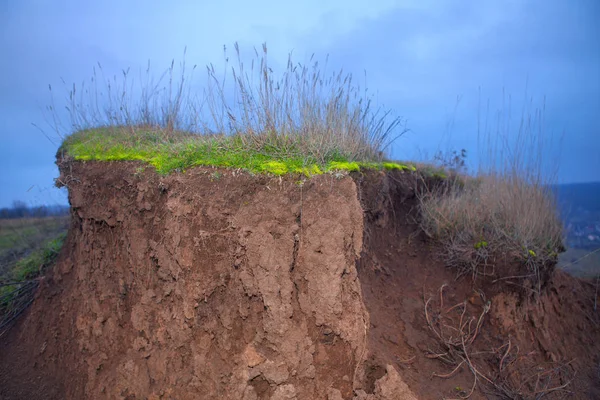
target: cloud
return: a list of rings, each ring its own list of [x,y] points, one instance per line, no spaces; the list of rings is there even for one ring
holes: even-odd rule
[[[564,129],[567,136],[562,149],[563,170],[560,178],[565,181],[600,180],[600,162],[595,154],[600,153],[600,139],[597,114],[600,107],[600,28],[595,22],[600,15],[598,2],[522,1],[505,2],[489,1],[473,2],[431,1],[422,3],[410,3],[374,20],[366,19],[353,31],[320,48],[318,52],[331,54],[330,62],[337,66],[349,66],[352,72],[361,77],[364,69],[367,73],[369,87],[378,91],[378,100],[406,117],[415,134],[395,145],[396,156],[412,158],[423,152],[434,153],[444,140],[458,147],[474,148],[477,132],[477,108],[484,110],[489,99],[492,111],[502,108],[502,96],[512,96],[513,120],[516,124],[526,96],[543,108],[545,97],[547,135],[559,135]],[[316,32],[298,40],[315,43],[322,32]],[[450,121],[455,121],[450,142],[444,134]],[[456,96],[462,98],[455,112]],[[555,142],[553,152],[559,144]]]
[[[179,60],[186,45],[188,63],[200,65],[195,85],[204,84],[203,66],[212,61],[219,68],[223,66],[222,46],[240,42],[245,56],[252,54],[252,47],[268,42],[270,62],[276,67],[284,66],[292,49],[296,61],[306,62],[314,52],[320,60],[329,53],[328,72],[341,68],[354,74],[356,81],[367,85],[377,101],[407,118],[413,133],[393,147],[395,157],[412,158],[424,152],[431,153],[441,146],[474,147],[480,87],[484,103],[489,99],[493,110],[502,107],[502,89],[513,96],[514,114],[518,115],[526,90],[540,105],[546,95],[546,124],[550,133],[567,132],[562,148],[562,181],[600,180],[600,136],[598,118],[600,103],[600,36],[600,3],[595,0],[563,1],[522,0],[493,1],[410,0],[377,2],[309,0],[305,2],[257,1],[196,2],[192,1],[157,2],[151,7],[142,0],[96,2],[32,0],[27,2],[0,2],[0,53],[4,62],[0,64],[0,122],[1,154],[0,167],[30,183],[48,187],[57,170],[53,164],[56,147],[46,140],[30,123],[44,124],[41,108],[49,102],[48,83],[53,85],[58,104],[65,93],[59,78],[64,77],[67,85],[89,78],[96,63],[100,62],[109,76],[131,66],[134,72],[151,60],[155,73],[163,72],[173,58]],[[0,207],[14,198],[11,190],[0,198]],[[46,173],[36,168],[46,162]],[[455,110],[457,95],[461,100]]]

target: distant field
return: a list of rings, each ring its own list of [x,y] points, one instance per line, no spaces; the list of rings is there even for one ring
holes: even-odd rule
[[[18,260],[28,255],[42,247],[47,242],[66,232],[68,228],[69,216],[61,216],[59,217],[29,218],[11,219],[0,219],[0,279],[7,278]]]
[[[573,248],[569,248],[566,252],[562,253],[559,258],[559,267],[572,275],[580,277],[589,278],[597,276],[600,272],[600,251],[592,252],[588,250]]]

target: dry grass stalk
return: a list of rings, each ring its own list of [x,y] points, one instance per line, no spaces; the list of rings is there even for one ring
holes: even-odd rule
[[[74,132],[99,127],[128,128],[134,135],[141,127],[161,132],[166,137],[177,132],[217,135],[240,135],[246,147],[259,150],[265,148],[280,151],[282,156],[302,154],[319,161],[340,157],[353,161],[380,161],[392,142],[407,132],[402,118],[392,116],[389,110],[375,109],[367,92],[354,83],[352,76],[341,71],[326,76],[318,62],[311,57],[311,65],[302,65],[294,62],[290,53],[286,66],[281,74],[277,74],[268,62],[267,46],[263,44],[261,53],[254,48],[255,55],[249,67],[243,62],[237,42],[234,47],[237,65],[229,67],[229,57],[224,47],[224,72],[221,78],[214,64],[209,64],[206,69],[207,77],[205,88],[199,91],[192,90],[195,86],[193,79],[196,65],[189,72],[184,61],[179,65],[179,76],[174,61],[158,80],[153,79],[149,62],[144,74],[136,80],[129,69],[107,78],[101,65],[94,69],[92,78],[78,86],[74,85],[68,89],[67,104],[69,123],[64,123],[57,113],[51,88],[52,103],[48,108],[50,126],[62,137]]]
[[[449,266],[456,268],[459,276],[469,275],[475,278],[481,276],[491,276],[502,278],[508,275],[524,275],[520,280],[520,286],[529,286],[538,295],[557,262],[558,253],[563,251],[563,227],[550,184],[554,182],[556,174],[545,161],[556,162],[548,157],[545,143],[547,135],[544,131],[544,109],[524,110],[517,128],[511,127],[510,106],[507,114],[503,109],[498,115],[498,130],[483,132],[483,143],[488,153],[480,155],[478,169],[474,175],[465,175],[459,167],[465,163],[460,157],[441,164],[454,172],[446,185],[437,189],[426,189],[420,194],[421,224],[424,231],[441,244],[443,255]],[[518,266],[517,272],[503,269],[507,265]]]

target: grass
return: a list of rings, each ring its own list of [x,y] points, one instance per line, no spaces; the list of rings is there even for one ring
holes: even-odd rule
[[[16,317],[22,313],[32,302],[37,285],[37,277],[43,274],[46,268],[53,264],[61,249],[66,236],[66,232],[62,232],[51,239],[44,241],[39,247],[32,251],[26,256],[18,260],[14,265],[11,270],[5,273],[4,277],[0,282],[0,336],[4,334]]]
[[[269,64],[267,46],[263,45],[262,52],[256,51],[249,68],[241,59],[239,47],[235,44],[237,66],[228,67],[229,58],[224,48],[225,74],[219,77],[213,64],[207,66],[207,83],[202,91],[193,91],[193,68],[189,73],[183,61],[177,73],[174,62],[156,83],[152,78],[149,65],[146,71],[146,80],[133,81],[129,69],[120,77],[106,78],[100,64],[90,80],[69,90],[66,108],[69,113],[69,123],[63,123],[53,103],[49,108],[52,127],[63,139],[62,151],[79,160],[140,160],[150,164],[163,174],[202,165],[239,168],[278,175],[289,173],[318,174],[338,169],[350,171],[368,167],[415,170],[413,166],[386,161],[386,152],[394,141],[407,132],[403,119],[382,108],[374,109],[367,91],[354,84],[352,75],[340,71],[325,75],[326,61],[324,67],[311,57],[311,65],[295,64],[291,55],[280,74]]]
[[[40,243],[44,243],[49,240],[66,231],[68,225],[69,217],[46,217],[42,218],[0,219],[0,279],[6,279],[17,262],[19,260],[26,256],[39,247]]]
[[[499,175],[482,175],[476,179],[468,179],[464,188],[451,190],[441,195],[428,193],[422,200],[423,227],[431,236],[444,243],[448,262],[452,265],[458,267],[460,273],[469,273],[474,275],[489,275],[499,271],[493,270],[497,256],[502,253],[510,260],[529,266],[523,275],[533,274],[532,279],[537,282],[541,279],[541,271],[556,263],[562,244],[562,222],[558,216],[554,202],[546,187],[526,184],[517,177],[511,178]]]
[[[77,132],[66,139],[60,150],[77,160],[120,161],[143,161],[153,166],[158,173],[165,174],[175,171],[183,171],[196,166],[209,166],[244,169],[254,173],[268,173],[276,175],[284,175],[290,173],[310,176],[338,170],[357,171],[363,168],[374,168],[392,170],[417,170],[413,165],[390,162],[367,162],[349,161],[347,156],[337,153],[332,153],[324,159],[305,154],[292,139],[288,140],[277,138],[278,143],[274,145],[272,140],[259,140],[241,135],[230,136],[220,135],[193,135],[185,133],[170,133],[154,128],[133,127],[109,128],[104,127]]]
[[[435,190],[424,190],[419,197],[423,230],[441,245],[442,254],[448,265],[457,269],[459,275],[469,274],[474,278],[490,275],[495,281],[506,280],[539,294],[557,262],[559,253],[563,251],[563,225],[551,185],[554,175],[549,173],[545,166],[543,157],[548,155],[543,142],[543,110],[524,110],[515,135],[510,120],[510,111],[503,110],[498,117],[499,128],[493,132],[483,132],[487,137],[485,160],[488,164],[480,166],[476,174],[467,175],[458,167],[465,166],[464,157],[453,157],[449,163],[441,162],[455,172],[447,185]]]

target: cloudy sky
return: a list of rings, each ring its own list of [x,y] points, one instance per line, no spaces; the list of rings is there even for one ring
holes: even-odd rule
[[[537,107],[545,106],[543,134],[550,160],[559,166],[559,182],[600,181],[600,23],[600,3],[596,0],[485,0],[470,1],[418,0],[347,1],[309,0],[300,2],[266,1],[216,1],[144,0],[83,2],[78,0],[5,0],[0,3],[0,142],[0,208],[18,199],[34,204],[66,204],[66,195],[53,187],[53,179],[58,175],[54,157],[59,141],[46,138],[32,123],[52,133],[45,123],[43,109],[50,101],[48,85],[62,89],[61,78],[68,84],[88,79],[98,61],[108,73],[129,67],[140,69],[149,61],[163,69],[187,47],[187,63],[202,65],[223,62],[222,48],[238,42],[243,50],[268,43],[270,62],[284,64],[291,50],[299,63],[308,60],[311,54],[329,55],[328,70],[343,68],[362,80],[367,72],[367,85],[378,103],[407,119],[410,134],[397,141],[391,150],[394,159],[430,158],[437,150],[468,149],[471,162],[476,162],[481,152],[477,145],[477,117],[489,101],[491,113],[506,108],[509,94],[515,128],[526,97]]]

